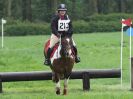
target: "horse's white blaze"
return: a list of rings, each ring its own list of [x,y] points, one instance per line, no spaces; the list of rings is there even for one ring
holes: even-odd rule
[[[54,59],[57,59],[61,57],[60,53],[61,47],[60,45],[55,52],[52,58],[51,59],[51,64],[53,64]]]
[[[68,41],[69,44],[70,40],[69,38],[65,39]]]
[[[72,53],[71,48],[69,51],[69,55],[73,54]]]

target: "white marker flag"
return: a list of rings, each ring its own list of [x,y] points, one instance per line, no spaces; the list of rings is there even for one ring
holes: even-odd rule
[[[4,24],[6,24],[6,20],[5,20],[2,18],[1,22],[2,20],[2,49],[4,46]]]
[[[2,23],[5,24],[6,22],[7,21],[2,18]]]

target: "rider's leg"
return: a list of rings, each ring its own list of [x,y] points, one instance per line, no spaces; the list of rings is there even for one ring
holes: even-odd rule
[[[48,48],[47,55],[47,57],[45,57],[45,60],[44,64],[46,65],[50,65],[50,63],[51,65],[50,60],[51,48]]]
[[[75,62],[78,63],[80,62],[80,56],[79,58],[78,53],[76,45],[73,39],[72,38],[73,45],[73,49],[75,53]]]
[[[46,57],[47,56],[45,59],[45,60],[44,64],[47,65],[51,65],[50,58],[51,53],[52,49],[57,42],[59,41],[58,37],[57,37],[53,34],[52,34],[50,39],[50,43],[47,53]]]

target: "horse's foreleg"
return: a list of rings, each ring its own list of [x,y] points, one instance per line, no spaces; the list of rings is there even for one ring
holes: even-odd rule
[[[67,92],[68,88],[68,82],[71,74],[71,70],[70,72],[64,74],[65,76],[64,82],[64,86],[63,95],[67,95],[68,90]]]
[[[56,94],[59,95],[60,93],[60,79],[56,84]]]
[[[56,86],[56,94],[59,95],[60,93],[60,79],[58,74],[55,74],[55,78]]]
[[[67,95],[67,93],[68,81],[70,79],[66,78],[65,78],[64,82],[64,86],[63,95]]]

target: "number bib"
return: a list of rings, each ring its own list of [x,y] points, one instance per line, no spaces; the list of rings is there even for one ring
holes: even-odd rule
[[[58,23],[58,31],[68,31],[69,27],[69,24],[70,20],[59,20]]]

